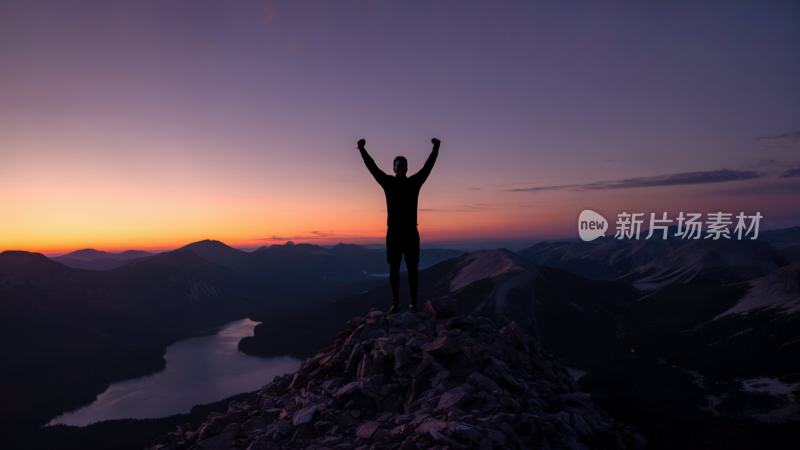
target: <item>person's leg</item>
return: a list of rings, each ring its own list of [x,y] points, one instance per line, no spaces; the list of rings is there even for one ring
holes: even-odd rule
[[[418,280],[418,262],[407,259],[406,264],[408,275],[409,289],[411,301],[411,309],[415,311],[417,304]]]
[[[401,262],[399,260],[390,262],[390,282],[393,300],[391,301],[395,305],[399,304],[399,290],[400,274]]]
[[[392,233],[391,230],[387,230],[386,241],[387,262],[390,266],[390,275],[389,273],[390,286],[392,294],[392,303],[388,311],[389,314],[396,312],[399,307],[399,290],[400,274],[401,260],[402,254],[398,251],[402,249],[399,245],[396,233]]]
[[[417,309],[418,287],[418,266],[420,251],[420,243],[418,231],[417,232],[416,227],[408,237],[408,243],[405,254],[406,264],[408,275],[409,289],[411,301],[410,302],[410,309],[415,313]]]

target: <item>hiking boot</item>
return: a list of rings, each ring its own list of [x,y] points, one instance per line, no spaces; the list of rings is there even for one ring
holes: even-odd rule
[[[392,303],[387,312],[387,314],[392,314],[397,313],[398,309],[398,304],[399,303],[395,302],[393,303]]]

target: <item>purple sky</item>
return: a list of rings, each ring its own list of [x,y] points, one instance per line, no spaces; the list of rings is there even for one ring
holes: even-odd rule
[[[442,138],[442,155],[421,197],[420,227],[434,240],[572,235],[577,211],[589,207],[610,213],[638,208],[647,211],[760,209],[773,227],[800,223],[800,4],[796,2],[563,2],[361,1],[287,2],[243,1],[3,1],[0,6],[0,187],[5,193],[0,216],[7,229],[0,248],[147,247],[213,237],[245,245],[285,236],[314,238],[314,232],[334,241],[379,241],[385,217],[382,193],[369,177],[355,149],[355,140],[365,136],[368,149],[386,172],[395,154],[407,154],[412,172],[425,161],[433,135]]]

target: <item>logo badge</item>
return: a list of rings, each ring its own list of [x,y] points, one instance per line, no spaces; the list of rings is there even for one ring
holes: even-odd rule
[[[581,212],[578,219],[578,231],[580,238],[584,241],[591,241],[603,236],[608,228],[608,221],[600,214],[592,210],[587,209]]]

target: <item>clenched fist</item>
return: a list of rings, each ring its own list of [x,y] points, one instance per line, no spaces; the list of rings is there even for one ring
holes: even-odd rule
[[[431,141],[434,146],[438,148],[440,145],[440,140],[436,138],[432,138],[432,140]]]
[[[362,137],[357,143],[357,148],[359,149],[363,149],[365,146],[366,141]]]

